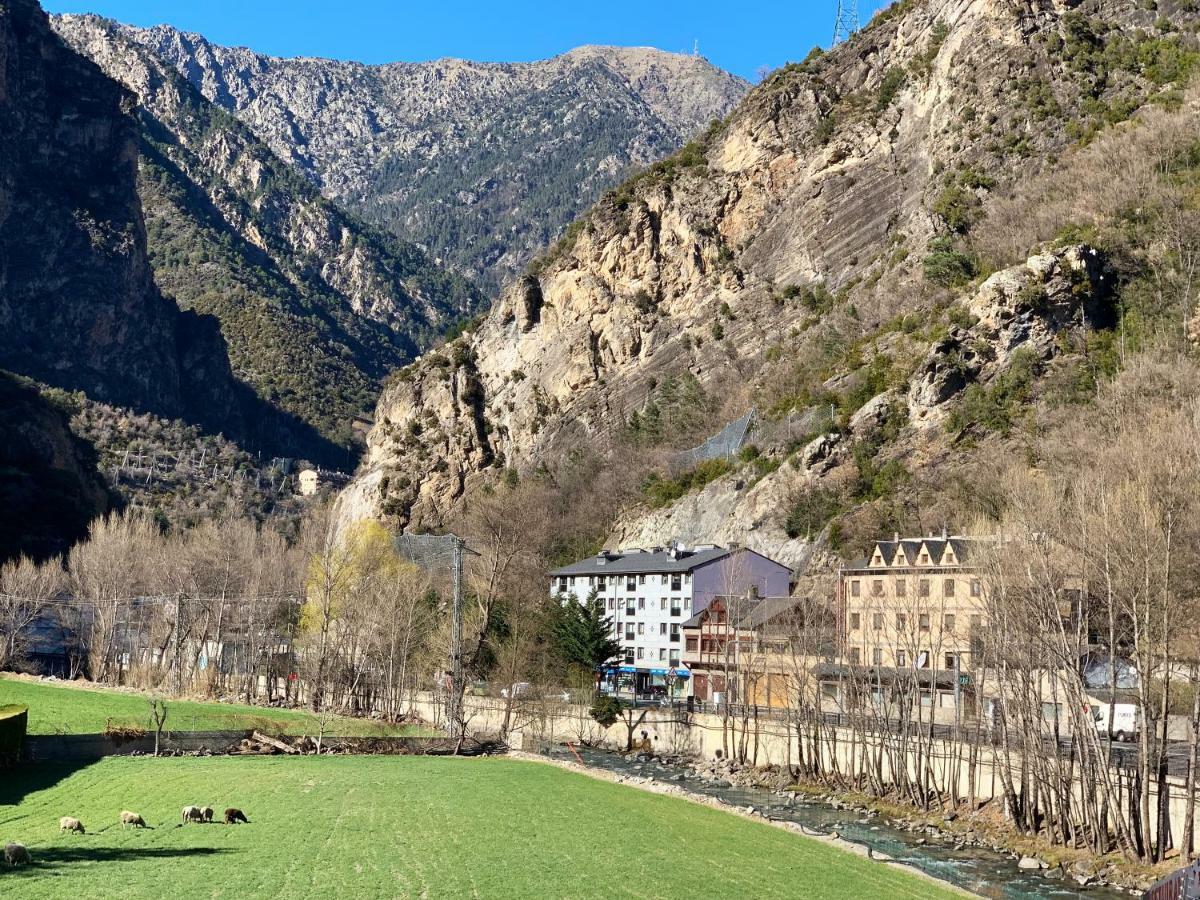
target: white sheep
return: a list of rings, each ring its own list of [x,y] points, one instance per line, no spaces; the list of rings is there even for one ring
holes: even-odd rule
[[[142,816],[134,812],[125,810],[120,813],[120,819],[123,830],[128,826],[139,827],[145,828],[147,826]]]
[[[30,864],[31,860],[27,848],[22,844],[15,842],[8,842],[4,848],[4,858],[7,864],[11,866],[26,865]]]
[[[73,832],[81,834],[85,834],[85,828],[81,821],[76,818],[69,816],[64,816],[60,818],[60,832]]]
[[[202,813],[200,807],[194,806],[185,806],[182,810],[181,815],[182,823],[186,824],[188,821],[199,822],[203,821]]]

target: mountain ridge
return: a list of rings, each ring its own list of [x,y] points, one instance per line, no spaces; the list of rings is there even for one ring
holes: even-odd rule
[[[181,73],[211,101],[238,115],[283,159],[297,167],[330,197],[424,247],[489,288],[519,271],[534,251],[547,244],[570,219],[632,166],[644,165],[673,150],[733,105],[748,85],[699,58],[646,49],[583,47],[545,60],[526,63],[481,63],[454,59],[415,63],[364,64],[311,57],[284,59],[241,48],[227,48],[167,26],[140,29],[113,23],[126,37],[142,44]]]

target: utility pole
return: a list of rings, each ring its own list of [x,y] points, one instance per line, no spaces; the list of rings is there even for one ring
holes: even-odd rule
[[[857,0],[839,0],[838,5],[832,44],[836,45],[849,39],[860,27],[857,6]]]
[[[448,721],[451,737],[461,741],[463,734],[463,726],[461,706],[464,691],[462,661],[462,646],[463,540],[454,535],[452,547],[452,563],[453,585],[451,649],[451,687],[448,705]]]

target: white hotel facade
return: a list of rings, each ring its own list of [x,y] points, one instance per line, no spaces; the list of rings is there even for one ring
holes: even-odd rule
[[[686,696],[690,674],[681,662],[683,646],[682,624],[718,596],[743,593],[753,588],[765,596],[786,595],[790,588],[790,569],[749,549],[704,544],[689,548],[677,545],[647,549],[635,548],[614,553],[606,551],[551,572],[551,594],[584,601],[594,592],[604,603],[606,613],[613,621],[613,636],[622,646],[623,654],[602,673],[605,690],[625,694],[664,693],[670,685],[675,695]]]

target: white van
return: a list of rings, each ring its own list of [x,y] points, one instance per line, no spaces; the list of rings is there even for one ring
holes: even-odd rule
[[[1112,713],[1112,724],[1111,733],[1116,741],[1131,741],[1137,738],[1140,730],[1140,714],[1136,704],[1127,702],[1118,702],[1114,705],[1092,698],[1091,707],[1096,729],[1101,736],[1109,735],[1109,717]]]

